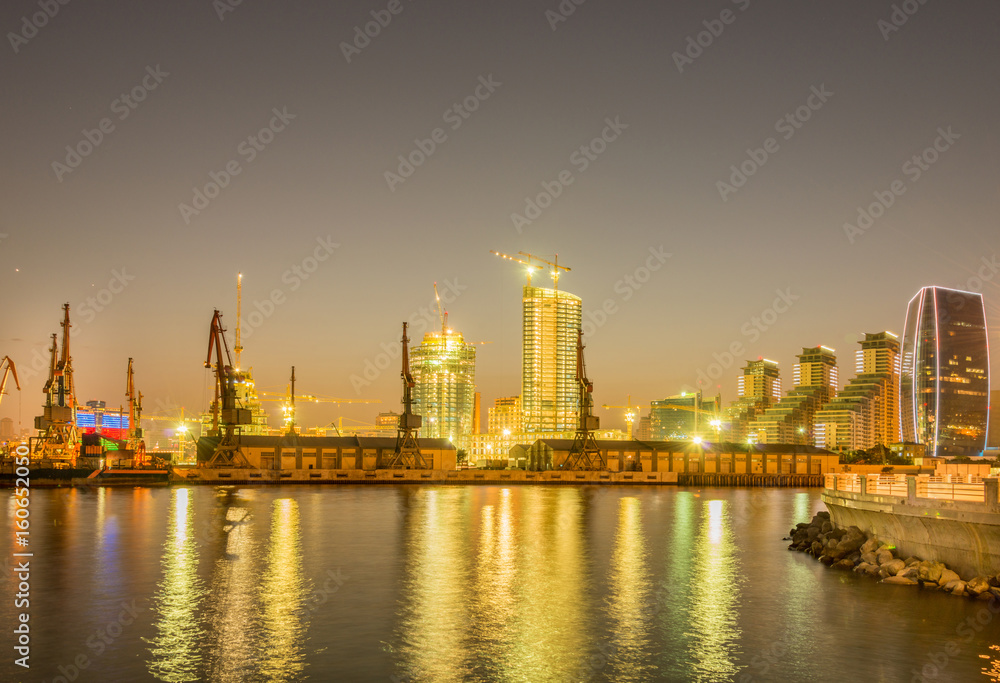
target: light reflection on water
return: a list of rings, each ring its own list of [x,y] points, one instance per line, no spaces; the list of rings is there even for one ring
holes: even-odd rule
[[[1000,620],[984,612],[976,630],[961,625],[985,609],[981,603],[876,583],[785,550],[788,528],[819,505],[815,492],[660,488],[436,486],[231,489],[219,495],[207,487],[32,491],[32,645],[47,653],[37,679],[53,679],[82,652],[90,659],[84,680],[245,681],[295,680],[468,681],[628,681],[905,680],[943,656],[944,644],[953,639],[959,647],[936,681],[1000,680]],[[99,652],[87,646],[89,636],[118,618],[122,603],[136,601],[139,616]],[[304,608],[318,580],[341,566],[347,581]],[[0,603],[0,627],[13,628],[16,612],[8,599]],[[0,680],[22,680],[10,661],[0,661]],[[0,551],[10,554],[14,537],[3,534]],[[0,572],[0,584],[10,591],[9,578]]]

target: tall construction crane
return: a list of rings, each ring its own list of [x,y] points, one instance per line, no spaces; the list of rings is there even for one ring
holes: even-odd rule
[[[129,428],[127,440],[127,450],[131,452],[135,465],[141,466],[146,464],[145,443],[143,437],[143,431],[140,425],[142,406],[142,393],[136,391],[134,381],[133,358],[128,358],[126,385],[126,395],[129,407]]]
[[[602,408],[607,409],[616,408],[625,410],[625,418],[627,426],[627,440],[631,441],[633,438],[633,423],[638,414],[639,406],[635,406],[631,404],[631,395],[628,394],[627,405],[615,405],[603,404]]]
[[[693,396],[693,406],[677,405],[662,405],[658,407],[663,410],[694,412],[694,426],[692,431],[697,435],[700,430],[700,415],[707,414],[711,419],[710,423],[721,420],[719,413],[721,406],[721,394],[717,394],[715,400],[716,411],[707,411],[700,407],[703,402],[701,389]]]
[[[584,347],[582,339],[582,329],[578,329],[576,379],[580,394],[580,408],[579,423],[574,440],[563,468],[572,470],[607,471],[607,463],[596,442],[593,432],[599,429],[599,418],[593,415],[593,384],[586,376],[584,357]]]
[[[0,402],[6,391],[6,387],[9,375],[13,376],[16,388],[20,391],[20,387],[15,364],[9,356],[5,356],[0,361],[0,369],[2,369],[2,376],[0,376]]]
[[[525,252],[518,252],[519,255],[528,258],[525,260],[493,250],[490,251],[492,253],[504,259],[513,261],[521,264],[527,266],[527,285],[531,287],[531,278],[535,271],[544,270],[541,266],[531,263],[532,259],[539,262],[553,267],[550,273],[554,284],[554,288],[557,289],[561,270],[569,272],[571,268],[558,265],[558,253],[555,257],[555,262],[546,260],[532,254]]]
[[[380,399],[347,399],[319,396],[311,394],[294,394],[295,375],[293,366],[291,383],[287,385],[285,393],[269,392],[260,392],[258,399],[261,402],[283,402],[282,411],[285,424],[289,426],[289,430],[293,430],[295,421],[295,402],[344,404],[348,403],[359,403],[368,404],[381,403]]]
[[[240,271],[237,276],[237,307],[236,316],[237,322],[235,330],[234,358],[235,362],[235,367],[237,371],[241,371],[241,355],[243,348],[241,344],[241,308],[242,286],[242,274]]]
[[[43,414],[35,418],[35,428],[44,433],[35,439],[33,452],[37,458],[63,460],[75,464],[79,449],[79,435],[77,430],[75,417],[76,403],[72,363],[70,352],[70,307],[67,302],[63,307],[64,318],[61,324],[63,330],[62,349],[60,355],[56,333],[52,335],[51,357],[48,379],[43,388],[46,398]]]
[[[223,427],[221,439],[208,463],[208,467],[251,467],[240,450],[236,429],[240,425],[251,424],[252,420],[251,411],[237,406],[236,391],[236,375],[221,320],[222,315],[216,308],[211,322],[207,357],[205,363],[205,368],[213,368],[213,349],[215,353],[214,369],[215,379],[215,399],[213,403],[213,430],[218,433],[220,421]]]
[[[412,390],[415,386],[415,381],[410,371],[408,357],[408,349],[407,322],[403,322],[402,351],[402,365],[401,376],[403,388],[402,404],[404,409],[399,418],[396,445],[393,453],[386,464],[388,469],[428,469],[426,462],[420,451],[416,436],[422,424],[422,417],[413,413],[412,408]]]

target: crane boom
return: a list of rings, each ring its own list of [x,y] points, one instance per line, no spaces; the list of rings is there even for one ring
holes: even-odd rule
[[[0,366],[3,370],[2,378],[0,378],[0,401],[2,401],[2,396],[6,393],[5,391],[9,376],[12,375],[14,379],[15,385],[18,391],[21,390],[15,364],[9,356],[5,356],[0,361]]]

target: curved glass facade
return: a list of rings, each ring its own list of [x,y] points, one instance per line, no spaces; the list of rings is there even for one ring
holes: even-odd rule
[[[981,455],[986,445],[989,404],[989,355],[984,303],[981,294],[936,287],[926,287],[909,302],[904,329],[900,383],[900,418],[903,440],[925,444],[929,456]]]

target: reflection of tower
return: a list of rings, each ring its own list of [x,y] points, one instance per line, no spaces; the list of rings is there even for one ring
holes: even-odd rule
[[[899,400],[903,441],[925,443],[927,456],[982,454],[986,444],[989,406],[989,365],[987,331],[983,298],[981,294],[935,287],[924,287],[908,304],[903,340]]]
[[[576,429],[578,420],[578,408],[581,397],[575,375],[577,333],[582,323],[582,303],[579,297],[559,290],[525,286],[523,292],[522,389],[521,397],[525,423],[525,431],[531,433],[564,432]]]

